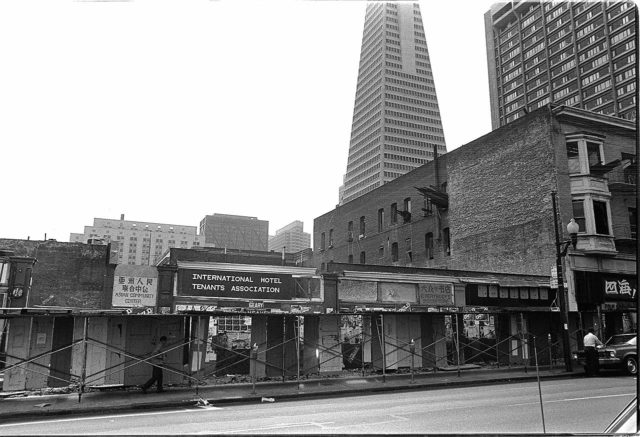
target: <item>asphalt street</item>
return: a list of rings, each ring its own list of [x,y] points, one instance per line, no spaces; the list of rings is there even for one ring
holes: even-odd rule
[[[474,387],[395,392],[367,395],[253,404],[226,405],[222,407],[197,408],[85,417],[71,417],[0,425],[0,435],[107,434],[350,434],[463,433],[543,433],[543,421],[537,382],[526,382]],[[636,379],[628,376],[608,376],[593,378],[576,378],[547,381],[541,383],[544,415],[544,430],[548,433],[601,433],[616,415],[636,394]]]

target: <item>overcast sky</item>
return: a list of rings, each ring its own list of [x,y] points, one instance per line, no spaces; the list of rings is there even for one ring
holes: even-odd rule
[[[269,234],[295,220],[304,220],[305,231],[312,233],[313,219],[335,208],[346,165],[366,3],[362,1],[244,0],[135,0],[131,1],[3,0],[0,4],[0,155],[3,195],[0,236],[4,238],[69,240],[70,232],[82,233],[95,217],[134,220],[197,226],[204,215],[216,213],[253,216],[269,221]],[[420,3],[448,151],[491,131],[483,18],[492,1],[424,0]]]

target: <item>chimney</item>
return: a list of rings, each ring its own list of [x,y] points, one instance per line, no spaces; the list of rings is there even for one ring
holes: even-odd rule
[[[124,221],[124,216],[125,218],[124,214],[121,214],[120,219],[122,221]]]

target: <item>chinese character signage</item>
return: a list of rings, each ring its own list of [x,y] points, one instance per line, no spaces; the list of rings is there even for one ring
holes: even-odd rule
[[[291,275],[270,273],[226,271],[192,270],[186,269],[179,272],[180,281],[178,294],[182,296],[194,296],[223,298],[291,300],[294,281]]]
[[[418,287],[419,302],[421,305],[438,306],[451,306],[454,304],[453,293],[453,285],[445,283],[421,283]]]
[[[139,307],[155,307],[157,296],[157,287],[158,277],[156,267],[148,266],[118,265],[115,271],[113,292],[112,299],[112,307],[119,307],[132,308]]]
[[[603,278],[604,280],[604,285],[605,299],[618,300],[635,300],[637,291],[637,282],[632,278],[608,276]]]

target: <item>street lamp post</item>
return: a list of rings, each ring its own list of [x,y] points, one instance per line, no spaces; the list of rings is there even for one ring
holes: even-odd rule
[[[572,372],[571,352],[570,349],[568,325],[568,304],[565,292],[562,262],[562,258],[566,256],[569,244],[576,248],[577,240],[577,235],[579,228],[573,217],[567,227],[571,239],[566,241],[560,241],[560,237],[558,223],[556,191],[552,191],[553,211],[555,235],[556,254],[557,286],[557,291],[563,326],[563,349],[565,368],[567,372]]]

